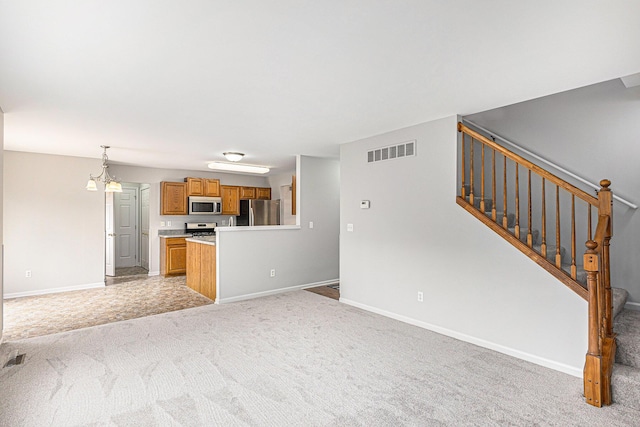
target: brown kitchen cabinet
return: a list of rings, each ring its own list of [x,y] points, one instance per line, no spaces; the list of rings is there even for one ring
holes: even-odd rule
[[[267,200],[271,200],[271,188],[268,188],[256,187],[256,199]]]
[[[222,205],[222,215],[240,215],[240,193],[241,187],[237,186],[229,186],[221,185]]]
[[[161,215],[188,215],[187,196],[187,183],[181,182],[161,182]]]
[[[246,187],[242,186],[244,187],[240,187],[240,199],[256,199],[256,188],[254,187]]]
[[[187,248],[185,237],[164,237],[159,240],[161,240],[161,249],[160,253],[161,257],[160,262],[161,275],[165,276],[186,274]]]
[[[216,179],[198,178],[188,177],[184,179],[187,184],[187,192],[188,196],[197,196],[216,197],[220,197],[220,181]]]
[[[216,299],[216,249],[214,245],[187,241],[187,259],[186,282],[187,286],[212,300]]]

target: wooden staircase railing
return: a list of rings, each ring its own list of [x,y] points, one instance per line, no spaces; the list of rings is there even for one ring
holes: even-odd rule
[[[462,124],[458,122],[458,130],[461,134],[460,166],[459,173],[460,193],[455,200],[458,204],[492,229],[589,303],[589,345],[584,371],[584,392],[587,403],[598,406],[611,404],[611,372],[615,355],[615,336],[612,329],[612,302],[610,276],[609,246],[612,233],[612,195],[609,189],[610,181],[602,180],[598,197],[594,197]],[[585,237],[587,249],[580,265],[577,254],[578,224],[582,228],[581,235]],[[563,262],[564,244],[570,248],[569,259]],[[594,209],[597,222],[594,236],[592,227]],[[547,205],[555,205],[549,219]],[[534,194],[534,183],[538,187],[539,195]],[[577,207],[581,208],[582,215],[577,215]],[[539,233],[539,245],[534,241]],[[550,236],[548,230],[554,229]]]

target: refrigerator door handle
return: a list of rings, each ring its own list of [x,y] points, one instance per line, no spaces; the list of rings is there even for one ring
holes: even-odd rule
[[[254,226],[254,216],[253,207],[250,202],[249,207],[249,226]]]

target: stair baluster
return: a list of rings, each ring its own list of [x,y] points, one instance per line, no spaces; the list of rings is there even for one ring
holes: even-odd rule
[[[461,152],[462,150],[461,157],[461,187],[460,196],[464,199],[466,199],[465,176],[466,178],[465,158],[466,154],[465,149],[465,135],[466,134],[462,133],[461,138]]]
[[[481,170],[481,191],[480,208],[481,212],[486,212],[485,203],[485,146],[483,143],[481,146],[481,161],[482,165]]]
[[[560,269],[562,266],[561,248],[560,221],[560,206],[559,185],[556,185],[556,252],[555,259],[556,267]]]
[[[577,279],[576,252],[576,236],[575,205],[575,195],[572,194],[571,197],[571,271],[571,278],[575,280]]]
[[[541,255],[546,259],[547,255],[546,232],[546,201],[545,188],[546,184],[544,176],[542,179],[542,209],[541,207],[542,212],[541,225]]]
[[[520,239],[520,214],[519,191],[519,167],[517,162],[514,162],[515,168],[515,233],[514,233],[517,239]]]
[[[507,213],[508,215],[507,204],[507,187],[508,189],[507,182],[507,157],[503,155],[503,212],[503,227],[506,231],[508,228],[508,220]]]
[[[530,248],[533,246],[532,221],[532,210],[531,187],[531,170],[528,170],[528,223],[527,244]]]
[[[495,150],[492,150],[492,207],[491,216],[493,221],[497,221],[496,198],[496,160],[495,158],[496,154]]]

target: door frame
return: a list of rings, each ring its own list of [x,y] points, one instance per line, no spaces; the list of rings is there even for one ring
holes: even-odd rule
[[[105,193],[105,223],[104,227],[105,231],[105,282],[107,275],[107,251],[109,251],[106,231],[109,219],[113,222],[112,226],[115,226],[115,205],[113,202],[113,193]],[[136,203],[137,216],[136,221],[137,231],[136,236],[137,242],[137,263],[140,264],[141,249],[140,244],[141,240],[140,235],[141,231],[140,224],[141,215],[140,202],[140,197],[138,197]],[[128,182],[122,183],[123,187],[127,185],[133,185],[137,186],[139,195],[140,185],[146,185],[150,187],[150,192],[152,186],[148,183],[143,183]],[[106,211],[108,206],[107,201],[108,194],[111,194],[112,200],[111,219]],[[114,272],[115,276],[115,241],[113,246]],[[148,246],[149,244],[148,250],[149,256],[151,253],[151,240],[149,237]]]

